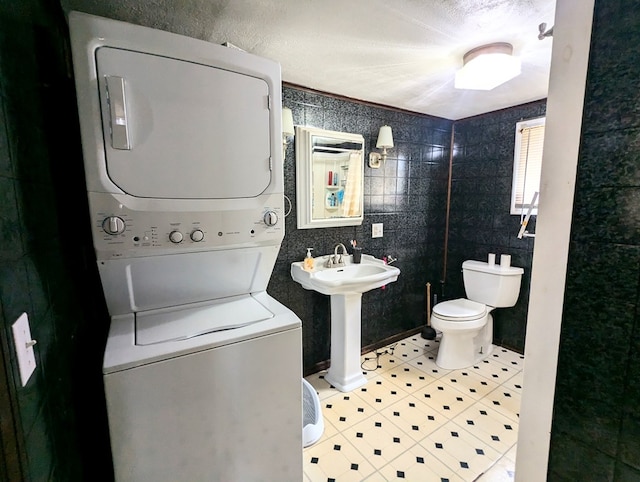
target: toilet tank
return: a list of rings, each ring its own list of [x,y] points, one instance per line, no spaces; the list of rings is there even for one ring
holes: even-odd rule
[[[496,264],[491,265],[485,262],[471,260],[463,261],[462,267],[465,290],[468,299],[474,301],[493,307],[509,307],[514,306],[517,301],[521,284],[521,280],[524,270],[519,267],[502,267]]]

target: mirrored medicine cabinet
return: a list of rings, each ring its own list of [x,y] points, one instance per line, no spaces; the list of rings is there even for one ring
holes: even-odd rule
[[[296,126],[296,176],[297,222],[298,229],[361,225],[363,220],[364,180],[364,139],[362,135],[350,133],[338,132],[303,126]]]

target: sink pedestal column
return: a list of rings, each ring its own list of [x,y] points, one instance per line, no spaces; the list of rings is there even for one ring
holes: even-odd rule
[[[330,295],[331,313],[331,354],[330,367],[326,376],[325,380],[342,392],[348,392],[368,383],[362,372],[360,356],[361,352],[361,293]]]

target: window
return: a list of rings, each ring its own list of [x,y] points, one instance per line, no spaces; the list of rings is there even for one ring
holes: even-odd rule
[[[516,135],[511,203],[510,213],[523,215],[527,213],[534,195],[540,188],[540,177],[545,125],[545,117],[520,122],[516,123]],[[531,214],[536,215],[538,206],[537,199]]]

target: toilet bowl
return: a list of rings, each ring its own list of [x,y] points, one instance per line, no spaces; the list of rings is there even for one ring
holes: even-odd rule
[[[439,367],[447,369],[459,369],[471,366],[486,358],[493,351],[493,318],[490,312],[497,308],[514,306],[517,300],[524,270],[518,267],[496,265],[492,263],[468,260],[462,263],[463,279],[467,298],[460,298],[436,304],[432,311],[431,326],[442,333],[436,361]]]
[[[434,308],[431,319],[431,323],[434,329],[443,332],[436,360],[436,364],[442,368],[449,369],[456,369],[468,367],[490,354],[492,350],[491,337],[487,335],[492,329],[492,317],[489,312],[494,308],[463,298],[438,303]]]

